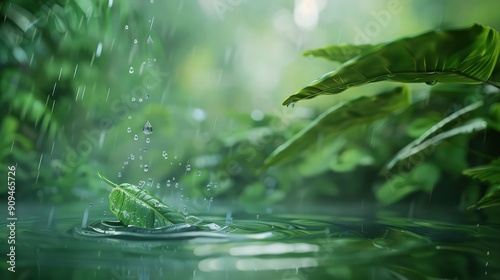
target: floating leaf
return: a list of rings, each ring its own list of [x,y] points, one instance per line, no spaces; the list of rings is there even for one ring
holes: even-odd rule
[[[179,223],[191,223],[194,217],[187,217],[176,211],[154,196],[136,186],[125,183],[118,185],[110,181],[99,173],[99,177],[113,188],[109,196],[109,201],[110,209],[118,218],[124,224],[144,228],[154,228],[166,226]]]
[[[497,158],[497,159],[493,161],[489,164],[488,165],[478,166],[464,170],[463,173],[464,174],[471,177],[472,178],[476,179],[493,184],[500,184],[500,158]]]
[[[445,31],[433,31],[413,37],[400,39],[386,44],[380,44],[346,62],[334,71],[328,73],[288,98],[282,104],[287,105],[303,99],[310,99],[319,95],[340,93],[352,86],[358,86],[369,83],[385,80],[409,83],[417,83],[424,82],[432,85],[437,82],[462,83],[480,83],[488,81],[495,67],[500,51],[500,41],[498,32],[489,27],[476,24],[468,28]],[[333,52],[331,48],[324,51],[324,57]],[[358,50],[352,50],[354,55]],[[361,50],[369,47],[363,46]],[[320,53],[317,49],[314,53]]]
[[[358,125],[368,123],[385,116],[408,105],[410,101],[410,92],[408,87],[399,87],[390,91],[384,92],[374,96],[365,96],[348,101],[342,102],[329,109],[318,117],[302,130],[276,149],[265,161],[262,170],[266,169],[270,166],[284,161],[296,155],[305,149],[315,145],[319,136],[326,138]]]
[[[497,186],[492,186],[484,196],[475,204],[468,207],[468,209],[472,209],[485,208],[496,206],[500,206],[500,185],[495,185]]]
[[[469,105],[457,111],[443,119],[433,126],[419,137],[400,150],[386,166],[384,170],[389,170],[393,168],[396,163],[405,159],[423,150],[431,145],[433,145],[447,138],[460,134],[465,134],[480,130],[485,129],[487,125],[485,121],[477,119],[473,122],[441,133],[431,138],[427,138],[433,134],[443,128],[448,123],[461,117],[465,114],[477,109],[483,105],[482,100]]]

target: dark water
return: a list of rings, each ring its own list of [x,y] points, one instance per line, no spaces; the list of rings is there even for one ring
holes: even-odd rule
[[[246,279],[500,279],[500,226],[492,224],[479,224],[473,219],[466,220],[457,218],[452,222],[445,222],[435,219],[407,218],[393,213],[373,210],[364,214],[348,214],[341,215],[249,214],[244,212],[200,217],[204,222],[197,226],[179,225],[173,227],[147,231],[122,227],[104,206],[70,205],[47,207],[24,205],[16,225],[16,274],[8,273],[6,261],[1,263],[2,279]],[[3,237],[0,246],[3,256],[9,249]],[[87,211],[87,221],[82,217]],[[73,209],[82,209],[78,214]]]

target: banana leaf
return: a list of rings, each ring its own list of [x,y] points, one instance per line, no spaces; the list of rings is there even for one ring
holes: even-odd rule
[[[368,50],[347,61],[335,70],[325,75],[286,99],[282,105],[290,105],[300,100],[313,98],[319,95],[338,94],[353,86],[358,86],[373,82],[385,80],[408,83],[419,83],[424,82],[431,85],[437,82],[456,83],[480,83],[487,82],[495,68],[500,51],[500,41],[498,32],[490,27],[475,24],[468,28],[444,31],[433,31],[413,37],[400,39],[386,44],[377,45],[371,48],[364,46],[359,49],[355,49],[351,52],[355,54],[361,50]],[[327,56],[334,51],[326,49],[323,56]],[[317,49],[314,53],[320,53]]]
[[[411,93],[408,87],[404,86],[372,96],[365,96],[351,100],[342,102],[324,112],[302,130],[272,152],[270,156],[265,160],[261,170],[262,171],[273,165],[286,161],[306,149],[316,145],[318,137],[324,137],[324,139],[338,134],[357,125],[366,124],[392,113],[397,110],[406,107],[410,102]]]
[[[110,181],[99,173],[99,177],[113,188],[109,196],[109,203],[110,209],[125,226],[129,225],[144,228],[157,228],[182,223],[187,223],[192,224],[194,220],[201,220],[193,216],[187,217],[165,204],[159,199],[136,186],[126,183],[118,185]]]
[[[472,205],[467,208],[469,209],[479,209],[492,207],[496,206],[500,206],[500,185],[496,185],[491,187],[488,191],[477,203]]]

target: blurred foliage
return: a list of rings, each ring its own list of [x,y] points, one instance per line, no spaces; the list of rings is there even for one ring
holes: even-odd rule
[[[500,103],[496,102],[499,89],[487,84],[406,85],[396,88],[385,82],[351,88],[348,92],[318,101],[310,100],[310,107],[280,108],[279,100],[307,82],[310,77],[332,70],[332,61],[302,60],[296,53],[309,45],[321,45],[355,32],[352,28],[367,24],[362,16],[369,16],[371,9],[385,8],[386,3],[373,1],[347,17],[339,7],[330,7],[313,31],[299,25],[293,15],[294,3],[246,2],[221,14],[207,1],[141,1],[46,0],[37,2],[15,1],[1,2],[0,53],[0,133],[0,161],[6,165],[18,164],[19,197],[44,203],[76,200],[91,201],[108,195],[108,190],[97,177],[98,170],[114,181],[139,185],[178,210],[197,213],[208,211],[220,202],[254,211],[271,211],[279,204],[296,206],[305,203],[356,203],[405,204],[416,200],[423,208],[430,204],[460,205],[461,210],[474,203],[492,187],[462,175],[463,170],[485,165],[499,155]],[[409,20],[402,25],[397,18],[372,42],[360,45],[346,44],[306,52],[305,56],[321,56],[342,64],[337,70],[364,60],[363,71],[380,71],[380,58],[410,43],[412,49],[419,49],[419,62],[451,62],[456,51],[463,55],[454,62],[466,61],[490,65],[490,83],[495,85],[500,62],[471,60],[469,54],[485,53],[498,56],[498,40],[493,29],[477,25],[456,31],[434,31],[385,44],[377,41],[425,31],[440,24],[434,19],[422,22],[413,13],[432,4],[428,1],[408,4],[403,13]],[[290,145],[283,158],[272,162],[265,160],[276,148],[308,132],[300,146]],[[462,71],[481,79],[487,75],[470,66]],[[147,120],[153,125],[153,134],[143,134],[142,129]],[[395,155],[400,155],[386,174],[379,174]],[[407,77],[392,78],[385,68],[379,74],[405,83]],[[405,69],[412,66],[407,57],[398,58]],[[495,23],[494,13],[486,8],[491,18],[486,24]],[[454,46],[433,52],[441,44]],[[433,76],[423,81],[442,80]],[[407,146],[410,153],[399,154]],[[316,130],[315,123],[326,126]]]

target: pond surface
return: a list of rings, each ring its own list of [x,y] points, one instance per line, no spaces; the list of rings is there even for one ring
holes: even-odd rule
[[[411,218],[389,212],[372,210],[363,214],[338,210],[329,215],[266,214],[230,213],[202,217],[203,223],[196,227],[185,225],[148,231],[122,227],[103,205],[69,205],[46,207],[26,205],[20,207],[16,229],[16,274],[8,273],[6,264],[2,262],[2,279],[246,279],[500,279],[500,226],[496,224],[479,224],[475,221],[467,221],[460,217],[446,218],[449,222],[442,221],[443,213],[433,219]],[[4,242],[0,246],[2,252],[8,252],[8,246]],[[71,209],[82,209],[80,214]]]

